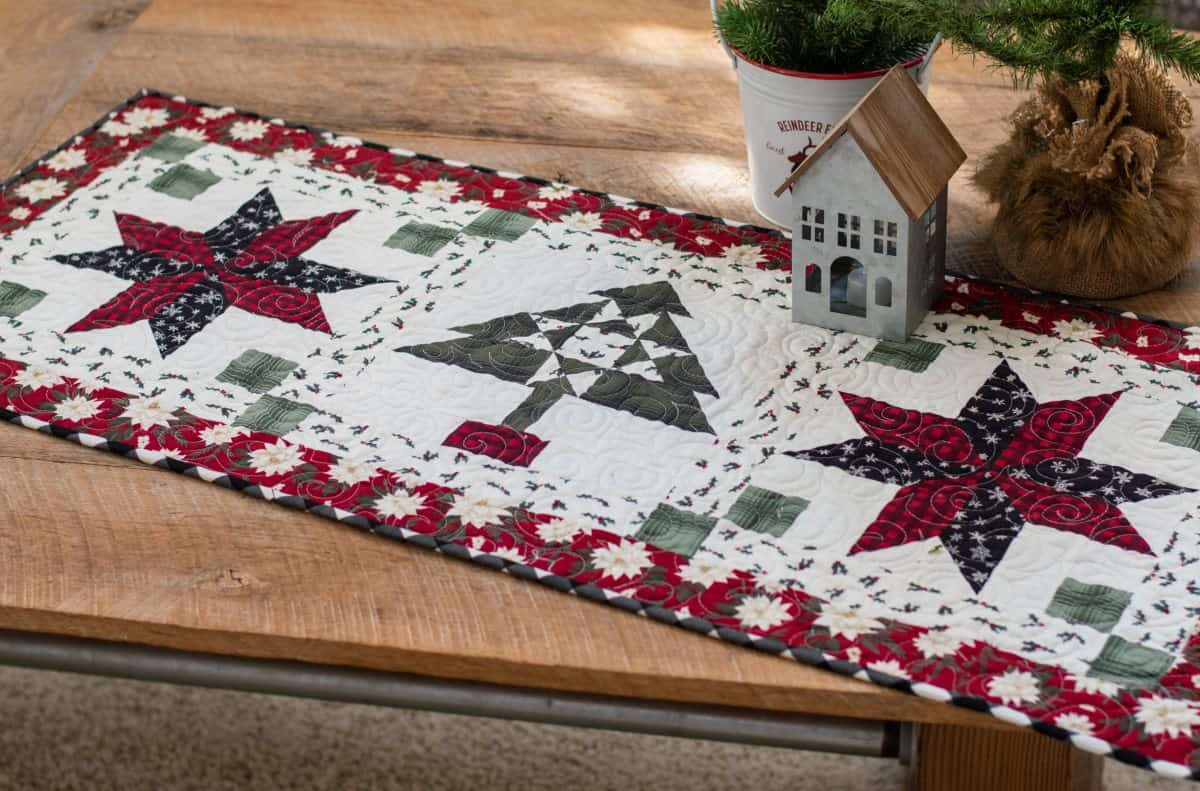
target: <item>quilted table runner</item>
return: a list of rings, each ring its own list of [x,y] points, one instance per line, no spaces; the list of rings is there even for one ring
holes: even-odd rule
[[[0,201],[0,414],[11,421],[274,500],[741,644],[993,715],[1169,775],[1190,776],[1200,764],[1200,520],[1200,332],[956,277],[948,279],[945,297],[906,344],[792,323],[788,239],[778,233],[558,184],[415,154],[182,98],[144,91],[5,184]]]

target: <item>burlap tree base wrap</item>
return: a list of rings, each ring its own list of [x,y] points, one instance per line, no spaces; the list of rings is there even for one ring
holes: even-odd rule
[[[1107,74],[1108,83],[1049,80],[1014,115],[1012,136],[983,159],[974,180],[999,207],[994,226],[994,238],[1002,263],[1015,277],[1034,288],[1090,298],[1112,298],[1147,291],[1164,285],[1182,271],[1194,249],[1200,217],[1200,184],[1195,147],[1186,134],[1193,117],[1187,98],[1161,72],[1147,68],[1133,58],[1121,56]]]

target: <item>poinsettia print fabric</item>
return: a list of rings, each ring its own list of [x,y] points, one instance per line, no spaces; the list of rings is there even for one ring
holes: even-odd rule
[[[145,92],[5,184],[0,199],[0,413],[10,419],[479,562],[691,629],[994,715],[1167,774],[1190,776],[1200,763],[1200,580],[1194,571],[1200,555],[1200,332],[962,278],[948,278],[944,299],[905,344],[792,323],[787,238],[772,231],[379,146],[233,110]]]

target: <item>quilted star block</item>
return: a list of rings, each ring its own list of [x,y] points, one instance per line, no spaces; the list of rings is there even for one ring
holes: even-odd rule
[[[306,259],[303,254],[356,214],[354,210],[295,220],[284,220],[270,189],[261,189],[216,226],[200,233],[127,213],[113,212],[123,244],[101,250],[51,256],[51,260],[76,268],[102,271],[132,283],[123,291],[70,325],[66,332],[80,332],[147,321],[161,355],[166,358],[232,307],[330,335],[332,331],[318,295],[389,281]],[[192,170],[184,163],[161,175],[159,180],[183,169]]]
[[[219,177],[207,170],[203,170],[181,163],[152,180],[148,186],[152,189],[169,196],[184,200],[191,200],[221,181]]]
[[[1121,510],[1120,505],[1195,491],[1149,475],[1080,457],[1083,446],[1108,415],[1124,390],[1041,404],[1006,361],[998,366],[954,418],[912,410],[843,391],[842,400],[866,435],[835,444],[784,453],[795,458],[845,470],[855,476],[901,487],[863,531],[850,553],[870,552],[932,538],[938,538],[974,592],[982,590],[1020,532],[1030,523],[1073,534],[1129,552],[1152,555],[1154,551]]]

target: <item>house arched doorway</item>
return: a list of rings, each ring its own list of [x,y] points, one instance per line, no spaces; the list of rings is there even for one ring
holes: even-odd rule
[[[867,285],[866,268],[859,262],[850,256],[842,256],[833,262],[830,269],[830,312],[862,317],[866,317]]]

